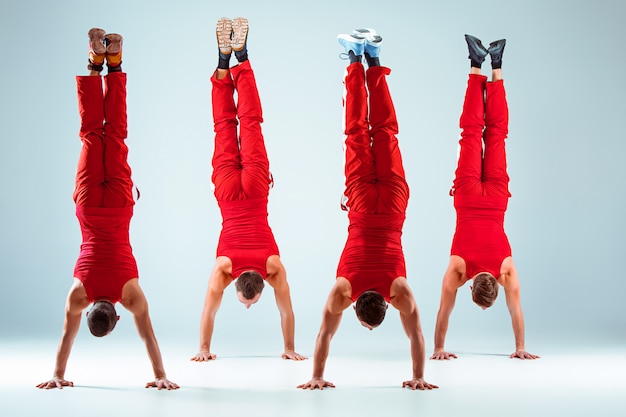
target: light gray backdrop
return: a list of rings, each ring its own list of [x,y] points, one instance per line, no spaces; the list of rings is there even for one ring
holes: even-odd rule
[[[342,77],[346,62],[340,60],[336,35],[361,26],[376,28],[384,39],[381,62],[394,70],[388,79],[399,117],[401,149],[412,194],[404,232],[409,281],[417,297],[429,353],[439,299],[441,278],[446,267],[455,219],[449,190],[456,162],[459,117],[469,65],[463,34],[470,33],[487,42],[507,37],[503,69],[510,107],[509,168],[512,195],[505,223],[521,278],[527,333],[527,349],[539,353],[549,344],[573,347],[591,341],[625,344],[623,261],[626,203],[624,185],[626,61],[625,3],[621,1],[346,1],[161,1],[5,1],[0,18],[0,179],[1,183],[0,274],[4,312],[0,317],[0,340],[57,339],[61,331],[65,299],[81,240],[71,197],[80,142],[74,75],[86,73],[88,28],[95,26],[124,35],[124,70],[128,73],[129,157],[142,196],[135,209],[131,239],[159,341],[186,345],[191,356],[197,349],[200,312],[222,220],[210,188],[212,133],[209,78],[217,63],[214,22],[222,16],[248,16],[250,23],[249,49],[264,108],[264,133],[276,185],[270,195],[270,220],[288,271],[297,323],[296,347],[311,356],[325,298],[334,281],[336,265],[346,237],[347,217],[338,207],[343,187],[341,112]],[[280,354],[282,347],[277,310],[270,291],[248,312],[229,289],[219,312],[213,347],[219,353],[228,353],[227,344],[249,354],[264,351]],[[450,327],[449,347],[511,353],[514,347],[504,296],[486,313],[472,305],[468,289],[462,287]],[[349,313],[337,336],[337,346],[364,342],[381,351],[405,341],[396,313],[391,313],[388,321],[371,335]],[[130,314],[125,312],[113,338],[136,337]],[[503,344],[489,345],[488,339],[504,340]],[[84,324],[79,337],[89,337]]]

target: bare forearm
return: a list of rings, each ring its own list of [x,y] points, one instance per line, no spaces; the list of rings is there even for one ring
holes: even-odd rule
[[[449,315],[445,316],[440,312],[437,318],[436,326],[434,338],[435,346],[435,352],[442,351],[444,350],[446,334],[447,334],[448,325],[449,319],[448,321]]]
[[[212,334],[214,329],[214,314],[207,317],[203,316],[201,323],[200,334],[200,351],[205,351],[210,352],[210,347],[212,338]]]
[[[161,353],[156,339],[154,336],[144,341],[146,345],[147,352],[150,359],[152,365],[155,378],[157,379],[167,377],[165,372]]]
[[[329,353],[330,343],[333,334],[329,334],[320,332],[317,337],[315,349],[314,353],[313,370],[313,378],[318,378],[323,379],[324,372],[325,368],[325,364]]]
[[[295,321],[290,294],[289,287],[284,277],[282,278],[277,278],[274,289],[276,303],[279,311],[281,322],[281,328],[283,336],[285,351],[293,351],[295,348]]]
[[[295,319],[292,311],[281,315],[281,326],[283,335],[284,343],[284,347],[285,351],[291,351],[295,350]]]
[[[210,347],[214,328],[215,318],[220,307],[223,294],[223,288],[216,290],[211,290],[210,287],[206,294],[205,302],[201,318],[200,333],[200,351],[210,352]]]
[[[414,336],[411,340],[410,344],[411,348],[411,352],[413,372],[413,378],[415,379],[424,378],[425,356],[425,344],[423,336],[420,331],[419,335]]]
[[[444,277],[444,282],[442,286],[442,291],[439,309],[438,312],[434,337],[435,347],[435,353],[444,351],[445,345],[445,341],[450,317],[454,308],[456,298],[456,294],[459,284],[459,274],[449,269]]]
[[[313,365],[313,379],[323,379],[326,360],[328,356],[332,338],[338,329],[340,324],[343,312],[351,303],[351,299],[340,293],[344,290],[336,283],[330,294],[322,315],[322,321],[315,345]],[[337,283],[343,283],[344,281],[338,280]]]
[[[408,338],[409,337],[412,362],[413,379],[423,378],[425,362],[425,344],[421,328],[417,311],[417,310],[414,306],[407,310],[400,311],[400,316],[403,327]]]
[[[56,356],[55,367],[53,376],[63,379],[65,375],[66,367],[69,357],[73,343],[75,332],[74,335],[69,335],[65,334],[63,335],[58,348]]]
[[[166,376],[163,365],[161,353],[154,332],[146,304],[146,307],[139,313],[135,313],[135,324],[140,337],[144,343],[154,371],[155,378],[165,378]]]
[[[63,333],[57,351],[55,365],[54,376],[63,379],[65,374],[67,362],[76,336],[80,326],[81,313],[75,314],[66,312]]]
[[[521,350],[525,350],[524,320],[521,310],[511,313],[512,325],[514,334],[516,349],[517,351]]]

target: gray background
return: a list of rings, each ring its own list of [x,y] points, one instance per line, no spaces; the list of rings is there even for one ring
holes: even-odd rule
[[[342,77],[346,62],[340,60],[336,34],[363,26],[376,28],[384,39],[381,62],[394,70],[388,79],[399,117],[401,149],[412,194],[403,235],[409,282],[417,298],[429,354],[439,299],[441,278],[446,267],[455,219],[449,190],[456,162],[459,117],[469,65],[463,33],[474,34],[486,43],[506,36],[503,71],[510,105],[509,168],[512,195],[505,223],[520,276],[529,351],[540,354],[552,345],[577,350],[584,346],[625,345],[623,258],[626,202],[623,158],[626,148],[623,132],[626,54],[625,1],[609,1],[347,1],[284,2],[240,0],[232,4],[209,1],[102,2],[4,1],[0,15],[0,182],[0,274],[4,312],[0,317],[0,341],[59,340],[63,319],[63,309],[81,239],[71,196],[80,145],[74,74],[86,74],[88,28],[95,26],[124,35],[124,70],[129,74],[128,95],[130,160],[135,181],[142,193],[131,227],[131,240],[159,342],[182,345],[190,357],[197,349],[200,312],[222,220],[210,188],[212,133],[209,78],[216,64],[215,21],[222,16],[248,16],[250,23],[249,49],[264,108],[264,133],[276,185],[270,195],[270,220],[288,272],[297,324],[296,348],[311,356],[324,304],[346,236],[347,217],[338,207],[343,189],[341,111]],[[269,290],[253,308],[246,312],[229,287],[218,316],[213,348],[219,354],[233,352],[279,354],[282,348],[278,314]],[[446,344],[449,349],[510,353],[515,347],[504,297],[484,313],[471,302],[468,288],[461,288]],[[347,313],[330,354],[361,350],[385,352],[407,342],[394,311],[381,328],[369,334]],[[112,339],[137,338],[129,312],[124,312]],[[53,350],[37,352],[53,361]],[[78,339],[90,337],[84,325]]]

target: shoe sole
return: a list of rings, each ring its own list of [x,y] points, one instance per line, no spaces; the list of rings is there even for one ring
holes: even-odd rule
[[[495,54],[501,54],[505,47],[506,43],[506,39],[502,39],[490,43],[490,45],[488,49],[487,50],[490,55]]]
[[[375,46],[380,45],[382,41],[382,37],[378,35],[374,29],[368,28],[362,28],[358,29],[353,29],[353,36],[360,38],[364,38],[368,44]]]
[[[471,35],[466,34],[465,37],[466,42],[470,50],[470,56],[472,51],[477,54],[477,58],[483,59],[488,55],[488,51],[482,44],[481,40]]]
[[[364,37],[358,37],[355,35],[343,34],[339,34],[337,37],[338,40],[343,40],[347,42],[352,43],[364,45],[366,41]]]
[[[216,35],[219,49],[221,53],[225,55],[229,55],[232,51],[231,45],[232,29],[232,21],[227,18],[222,18],[217,22],[216,29]]]
[[[123,37],[118,34],[108,34],[105,38],[107,43],[106,52],[107,64],[111,66],[117,66],[121,64],[122,49]]]
[[[101,29],[97,28],[91,28],[88,33],[89,41],[90,53],[98,57],[103,57],[106,53],[106,48],[104,44],[105,35],[105,31]]]
[[[248,20],[242,17],[237,18],[233,19],[232,26],[233,33],[231,42],[231,46],[234,51],[240,51],[244,49],[246,44],[247,36],[249,27]]]
[[[374,46],[376,47],[381,45],[382,41],[382,37],[378,35],[376,35],[371,38],[367,37],[366,38],[366,44],[369,45]]]

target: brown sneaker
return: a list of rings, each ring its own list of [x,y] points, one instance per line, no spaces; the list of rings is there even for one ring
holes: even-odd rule
[[[105,38],[106,48],[106,55],[107,65],[109,68],[114,67],[119,67],[122,62],[122,49],[123,37],[118,34],[107,34]]]
[[[218,46],[220,53],[226,56],[230,55],[232,51],[231,44],[232,30],[232,26],[233,22],[228,18],[224,17],[219,19],[216,26],[216,34]]]
[[[236,17],[232,22],[232,27],[233,33],[231,43],[232,49],[235,51],[243,51],[246,47],[246,43],[248,32],[248,19],[241,17]]]
[[[106,50],[105,43],[105,30],[98,28],[93,28],[88,31],[89,43],[89,60],[88,69],[95,71],[101,71],[105,58]]]

